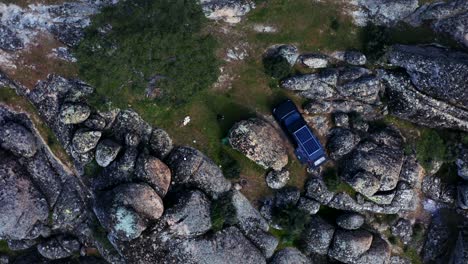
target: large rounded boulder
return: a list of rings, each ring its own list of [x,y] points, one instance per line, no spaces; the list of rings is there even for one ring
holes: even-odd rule
[[[250,159],[266,169],[271,168],[275,170],[280,170],[287,165],[288,161],[287,151],[282,138],[275,128],[265,121],[257,118],[252,118],[250,119],[241,121],[235,124],[230,130],[228,138],[232,147],[245,155]]]
[[[167,165],[157,158],[149,155],[141,154],[137,160],[136,167],[136,175],[138,179],[147,182],[156,192],[160,197],[164,197],[168,190],[170,185],[171,179],[171,174],[170,170]]]

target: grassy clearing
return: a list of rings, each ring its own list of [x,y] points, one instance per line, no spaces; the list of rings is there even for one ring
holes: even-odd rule
[[[218,47],[215,53],[220,61],[225,55],[225,51],[241,43],[247,43],[249,56],[245,60],[221,64],[232,77],[229,88],[196,89],[194,93],[184,90],[178,95],[184,99],[170,104],[144,97],[144,84],[153,66],[160,62],[149,61],[141,56],[157,50],[146,44],[140,45],[140,38],[133,42],[134,34],[119,34],[130,39],[119,39],[126,44],[123,56],[116,58],[100,53],[81,52],[80,63],[81,73],[97,86],[97,92],[112,99],[113,105],[133,108],[146,120],[155,126],[164,128],[170,133],[176,144],[193,146],[199,149],[224,168],[237,164],[240,168],[240,179],[246,183],[242,191],[252,201],[271,193],[264,180],[266,171],[255,164],[226,144],[225,138],[229,130],[235,122],[254,116],[263,116],[270,115],[273,106],[286,98],[291,98],[300,106],[305,101],[292,94],[278,88],[278,80],[270,77],[266,74],[262,58],[265,49],[274,44],[285,43],[296,45],[302,53],[319,51],[328,52],[347,49],[356,49],[380,55],[387,46],[396,43],[408,44],[433,42],[441,39],[426,28],[412,28],[401,25],[391,29],[376,28],[369,33],[369,28],[360,28],[353,25],[350,18],[341,11],[341,3],[333,0],[318,2],[307,0],[271,0],[258,2],[257,8],[250,12],[242,22],[222,33],[216,23],[203,23],[201,32],[212,35],[217,41]],[[291,150],[290,157],[291,185],[302,188],[307,177],[304,166],[300,165]],[[128,69],[110,71],[105,65],[115,64],[111,69],[122,64],[117,60],[128,59],[128,65],[136,65],[135,69],[142,72],[145,78],[136,81],[133,88],[126,87],[125,79],[135,75]],[[195,71],[192,76],[194,80],[187,80],[187,88],[194,89],[192,83],[207,71],[212,71],[214,65],[199,64],[205,71]],[[252,30],[255,24],[271,25],[278,29],[278,33],[259,33]],[[96,67],[105,67],[98,72],[82,70],[92,62],[96,62]],[[351,188],[338,182],[334,182],[336,189],[351,193]],[[93,102],[95,107],[101,107],[105,101],[99,98]],[[190,116],[191,122],[186,126],[181,125],[185,116]],[[132,21],[118,24],[136,27]],[[124,88],[115,93],[115,87],[123,84]],[[176,45],[172,52],[179,52],[182,46]],[[164,51],[158,55],[160,59],[169,53]],[[107,21],[101,17],[93,21]],[[179,65],[179,73],[185,68]],[[84,41],[89,48],[92,43]],[[96,41],[103,41],[93,35]],[[165,23],[163,18],[157,23]],[[92,26],[91,30],[96,30],[97,26]],[[169,22],[175,18],[167,18]],[[103,73],[109,75],[102,78]],[[109,78],[121,74],[114,79]],[[143,22],[144,26],[152,27]],[[118,30],[125,30],[124,26]],[[279,71],[285,73],[284,68]]]
[[[16,93],[13,89],[0,87],[0,102],[8,106],[17,111],[27,113],[31,119],[31,120],[38,131],[56,157],[57,157],[65,164],[70,167],[72,163],[70,159],[52,131],[42,120],[39,116],[35,107],[25,98],[16,94]]]

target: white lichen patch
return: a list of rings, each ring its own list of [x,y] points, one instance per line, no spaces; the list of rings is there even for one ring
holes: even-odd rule
[[[135,237],[136,233],[137,233],[136,226],[136,222],[135,215],[130,211],[124,208],[120,207],[117,209],[116,216],[116,220],[115,229],[117,232],[121,232],[125,234],[128,237]]]

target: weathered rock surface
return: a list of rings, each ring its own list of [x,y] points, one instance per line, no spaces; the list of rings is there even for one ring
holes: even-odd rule
[[[75,151],[81,154],[84,153],[88,152],[96,147],[100,138],[101,138],[102,132],[98,131],[97,131],[78,130],[75,134],[72,141],[73,146]]]
[[[349,230],[356,230],[358,229],[364,224],[365,218],[363,215],[355,213],[346,213],[341,215],[336,219],[337,225],[344,229]]]
[[[228,136],[231,146],[245,155],[250,159],[265,168],[271,168],[275,170],[280,170],[288,164],[288,155],[282,139],[278,131],[272,126],[265,121],[257,118],[251,118],[251,119],[238,122],[231,129]]]
[[[200,3],[203,9],[204,14],[208,19],[217,20],[221,20],[228,23],[239,23],[244,15],[251,11],[255,6],[254,2],[249,0],[200,0]]]
[[[418,46],[396,45],[391,47],[390,51],[386,55],[389,62],[393,65],[404,68],[409,75],[415,88],[422,93],[435,99],[463,108],[468,109],[468,92],[466,88],[468,77],[468,55],[464,53],[451,51],[432,46]]]
[[[235,210],[235,221],[242,231],[247,232],[253,229],[260,229],[264,231],[269,231],[269,226],[265,219],[262,216],[259,211],[255,209],[246,197],[241,193],[239,191],[233,190],[230,196],[230,201],[233,206]]]
[[[270,258],[274,254],[279,242],[278,238],[277,238],[273,235],[259,228],[254,228],[256,229],[252,229],[245,233],[246,237],[259,249],[266,258]]]
[[[128,142],[126,139],[127,135],[131,135],[137,138],[137,141],[140,140],[147,143],[151,135],[152,130],[151,126],[140,117],[135,111],[131,110],[121,110],[117,115],[113,124],[112,129],[117,140],[121,142]]]
[[[330,153],[330,157],[335,160],[339,159],[351,152],[360,141],[360,137],[356,134],[351,131],[351,130],[343,128],[334,128],[330,133],[330,137],[327,144],[327,147]]]
[[[311,220],[303,233],[302,238],[302,251],[308,255],[313,253],[321,255],[326,255],[329,247],[332,241],[335,232],[335,228],[330,224],[321,218],[317,216],[312,216]]]
[[[468,112],[463,109],[439,100],[432,98],[417,90],[406,75],[395,73],[382,71],[382,77],[386,85],[386,89],[389,99],[388,107],[391,114],[411,122],[430,127],[438,128],[460,129],[458,130],[468,131]]]
[[[385,264],[390,262],[391,252],[391,248],[389,244],[384,240],[380,237],[376,235],[374,235],[370,249],[363,254],[356,262],[358,264],[366,264],[370,263],[381,264]]]
[[[337,230],[334,237],[333,242],[328,253],[328,255],[332,258],[345,263],[353,263],[358,260],[361,255],[370,249],[373,239],[373,235],[367,231],[363,230],[348,231],[342,230]]]
[[[315,69],[322,68],[326,68],[329,64],[329,58],[325,55],[318,53],[313,53],[309,54],[304,54],[300,56],[299,57],[299,61],[305,66],[309,68]]]
[[[356,7],[350,11],[355,23],[360,26],[364,26],[370,23],[381,25],[391,26],[404,19],[411,15],[419,6],[417,0],[359,0],[350,2]]]
[[[122,240],[131,240],[136,238],[146,229],[149,222],[159,219],[163,215],[164,207],[161,199],[153,189],[147,185],[143,184],[123,184],[110,191],[105,192],[99,195],[94,204],[94,211],[100,222],[110,235]]]
[[[66,103],[61,106],[60,115],[60,120],[65,124],[78,124],[84,122],[90,115],[91,111],[88,105],[82,104],[70,103]]]
[[[49,212],[49,208],[45,199],[26,176],[27,175],[21,165],[5,152],[0,150],[0,185],[0,215],[0,238],[21,240],[22,239],[33,239],[39,237],[42,224],[47,222]]]
[[[214,234],[213,236],[207,238],[203,238],[184,241],[177,246],[178,250],[172,254],[180,254],[187,257],[188,260],[194,263],[201,263],[208,264],[215,263],[238,264],[261,264],[266,263],[265,259],[260,251],[246,238],[242,234],[240,230],[234,227],[230,227]]]
[[[167,165],[157,158],[149,155],[141,154],[140,155],[137,160],[136,167],[136,178],[141,181],[145,182],[153,188],[160,197],[164,197],[168,190],[171,182],[171,172]]]
[[[411,240],[413,234],[413,230],[411,222],[405,219],[401,218],[391,227],[391,231],[394,236],[399,237],[404,244],[408,244]]]
[[[34,156],[37,150],[36,140],[32,133],[26,128],[20,124],[12,122],[8,122],[0,127],[0,143],[1,147],[12,152],[14,154],[19,156],[30,157]]]
[[[442,181],[440,177],[436,176],[426,176],[422,182],[422,190],[425,195],[430,198],[436,201],[444,203],[453,205],[455,202],[456,190],[456,186],[448,184]]]
[[[48,259],[52,259],[53,260],[57,259],[61,259],[69,257],[78,252],[80,248],[80,244],[78,240],[68,237],[60,236],[51,238],[44,242],[39,244],[37,247],[38,252],[43,256]]]
[[[267,174],[266,179],[267,186],[271,188],[272,189],[279,189],[285,187],[289,180],[290,180],[289,171],[285,169],[280,170],[282,171],[274,171],[276,170],[271,171]]]
[[[466,180],[468,180],[468,149],[463,149],[460,154],[456,161],[458,176]]]
[[[96,153],[95,158],[99,166],[106,167],[113,161],[114,161],[121,149],[120,145],[114,141],[109,139],[105,139],[98,144],[96,148]]]
[[[164,218],[164,221],[168,224],[170,232],[176,236],[189,237],[200,235],[211,229],[211,220],[210,201],[206,195],[199,191],[191,191],[189,194],[183,195],[175,205],[166,211]]]
[[[173,143],[171,138],[167,132],[165,130],[157,128],[158,129],[153,129],[149,143],[150,144],[150,148],[154,155],[159,158],[163,159],[169,154],[173,147]]]
[[[295,206],[299,200],[300,198],[300,190],[296,187],[291,186],[287,186],[276,191],[275,193],[275,197],[274,202],[275,202],[275,206],[279,208],[285,208],[291,206]]]
[[[211,160],[199,151],[189,147],[176,147],[170,154],[167,159],[167,164],[170,168],[173,174],[173,179],[176,184],[181,184],[196,187],[210,195],[216,197],[222,193],[230,189],[231,183],[225,179],[219,167]]]
[[[301,197],[298,202],[297,205],[298,209],[301,210],[302,210],[312,215],[316,214],[319,211],[320,207],[320,203],[312,199],[310,199],[306,197]]]
[[[280,251],[276,252],[272,259],[269,263],[272,264],[288,264],[292,263],[297,264],[311,264],[312,262],[303,254],[298,250],[295,248],[290,247],[288,248],[283,249]]]
[[[0,49],[2,49],[8,51],[13,51],[21,49],[25,46],[24,45],[20,38],[18,38],[16,34],[10,29],[6,26],[4,25],[0,25]]]
[[[338,60],[343,61],[349,64],[358,66],[361,65],[365,65],[367,61],[367,60],[366,56],[362,53],[355,51],[336,51],[331,54],[331,57]]]

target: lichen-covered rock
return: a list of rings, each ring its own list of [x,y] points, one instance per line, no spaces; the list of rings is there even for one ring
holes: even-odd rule
[[[383,90],[383,86],[379,78],[375,76],[369,75],[367,76],[363,76],[359,78],[346,83],[342,85],[337,85],[336,89],[340,95],[345,98],[349,98],[354,99],[361,101],[365,103],[373,104],[377,102],[379,98],[378,95],[381,90]]]
[[[452,235],[456,235],[450,232],[451,228],[448,224],[449,223],[445,217],[439,214],[433,217],[430,225],[428,230],[426,234],[426,238],[422,250],[422,258],[423,262],[435,262],[438,260],[443,262],[445,258],[444,256],[449,245],[455,239]]]
[[[355,51],[336,51],[331,54],[331,57],[338,60],[343,61],[349,64],[358,66],[361,65],[365,65],[367,61],[366,57],[363,53]]]
[[[466,88],[468,76],[468,54],[446,50],[432,46],[418,46],[394,45],[386,55],[391,64],[397,66],[404,68],[409,75],[415,88],[422,93],[435,99],[455,105],[459,107],[467,109],[468,101],[468,92]]]
[[[378,119],[381,115],[379,108],[375,106],[358,101],[348,100],[327,100],[329,101],[312,99],[304,107],[304,112],[307,114],[326,114],[338,112],[351,113],[359,113],[363,119],[368,121]]]
[[[440,177],[436,176],[426,176],[422,182],[422,190],[425,195],[430,198],[436,201],[452,205],[455,203],[456,198],[456,188],[454,185],[448,184],[442,181]]]
[[[158,220],[163,215],[164,207],[161,199],[158,195],[152,188],[144,184],[122,184],[110,191],[99,194],[95,201],[93,209],[102,226],[110,233],[110,236],[122,240],[131,240],[137,238],[147,227],[150,221]]]
[[[364,253],[370,249],[373,240],[373,236],[370,232],[363,230],[356,230],[352,231],[346,230],[337,230],[334,237],[333,242],[328,253],[329,257],[345,263],[353,263]]]
[[[335,126],[339,127],[348,128],[350,127],[350,119],[348,114],[342,112],[338,112],[333,115],[333,119],[335,124]]]
[[[199,0],[202,7],[204,13],[207,18],[215,21],[221,20],[228,23],[234,24],[240,22],[243,16],[244,16],[254,8],[255,6],[254,2],[249,0]]]
[[[312,199],[304,197],[301,197],[298,202],[297,205],[298,209],[301,210],[302,210],[312,215],[316,214],[319,211],[320,207],[320,203]]]
[[[39,236],[42,223],[46,223],[49,215],[49,208],[46,201],[42,195],[34,186],[26,176],[27,174],[22,166],[10,156],[6,153],[0,150],[0,185],[0,217],[0,237],[7,239],[21,240],[24,239],[33,239]]]
[[[182,184],[199,188],[209,195],[215,197],[219,196],[222,193],[229,190],[231,186],[231,183],[225,179],[219,167],[211,160],[199,151],[189,147],[177,147],[171,152],[166,161],[172,172],[173,181],[177,184]]]
[[[394,236],[399,237],[404,244],[408,244],[411,240],[412,239],[413,231],[412,225],[410,221],[405,219],[401,218],[391,227],[391,231]]]
[[[363,215],[356,213],[347,213],[340,215],[336,220],[337,225],[344,229],[349,230],[356,230],[358,229],[364,224],[365,218]]]
[[[37,249],[40,254],[46,258],[54,260],[57,259],[61,259],[69,257],[77,253],[80,249],[80,245],[79,241],[75,239],[70,237],[59,236],[55,237],[48,239],[48,240],[37,245]]]
[[[210,212],[211,205],[210,201],[206,195],[199,191],[192,191],[180,197],[175,205],[167,210],[164,217],[164,221],[168,224],[169,229],[172,234],[182,237],[188,237],[197,236],[205,233],[211,229],[211,210]]]
[[[146,143],[149,139],[152,130],[151,126],[140,117],[135,111],[131,110],[121,110],[117,115],[113,124],[112,129],[117,140],[121,142],[126,142],[126,137],[128,134],[132,134],[140,140]]]
[[[114,161],[121,149],[120,145],[114,141],[109,139],[105,139],[100,142],[99,143],[96,148],[96,154],[95,156],[97,164],[103,167],[107,167],[112,161]]]
[[[417,9],[419,5],[417,0],[357,0],[357,1],[350,2],[355,6],[350,13],[351,13],[355,23],[360,26],[364,26],[370,23],[381,25],[391,26],[408,17]]]
[[[294,206],[296,205],[300,198],[300,190],[296,187],[290,186],[279,189],[275,193],[275,206],[279,208],[285,208],[290,206]]]
[[[351,152],[360,141],[360,137],[354,133],[350,130],[345,128],[335,128],[330,132],[330,137],[327,144],[327,147],[330,153],[330,157],[335,160],[339,159]]]
[[[328,189],[323,180],[320,178],[312,176],[313,177],[310,177],[306,183],[305,188],[306,196],[315,200],[322,204],[327,204],[333,199],[334,193],[328,190]]]
[[[134,176],[136,160],[138,156],[138,150],[135,148],[128,148],[123,151],[123,154],[119,155],[115,161],[108,166],[103,169],[102,173],[98,174],[93,180],[93,189],[100,190],[107,189],[113,186],[124,183],[129,183],[133,181],[135,177]]]
[[[458,157],[456,161],[458,176],[466,180],[468,180],[468,149],[463,149]]]
[[[290,178],[289,175],[289,171],[285,169],[280,170],[282,171],[274,171],[276,170],[271,171],[267,174],[266,179],[267,186],[271,188],[272,189],[279,189],[285,187],[288,182]]]
[[[72,142],[74,149],[77,153],[84,153],[88,152],[96,147],[100,138],[101,138],[102,132],[98,131],[78,130],[73,137]]]
[[[98,114],[92,114],[84,121],[84,125],[90,129],[93,130],[102,130],[106,128],[106,122],[105,118]]]
[[[228,137],[230,143],[233,148],[239,151],[264,168],[271,168],[275,170],[280,170],[288,164],[288,155],[282,138],[276,129],[265,121],[257,118],[252,118],[237,123],[231,128]]]
[[[311,221],[307,224],[306,228],[303,233],[302,238],[303,243],[302,246],[302,250],[305,254],[309,255],[313,253],[321,255],[326,255],[333,238],[335,232],[335,228],[324,220],[318,216],[312,216]]]
[[[1,147],[12,152],[14,154],[19,156],[30,157],[34,156],[37,150],[37,145],[36,140],[34,136],[28,129],[21,125],[17,123],[11,122],[3,124],[0,128],[0,143]]]
[[[173,147],[173,143],[171,138],[168,133],[164,130],[159,128],[152,130],[150,141],[149,142],[151,151],[152,151],[155,156],[161,159],[164,159],[171,151]]]
[[[261,251],[266,258],[270,258],[274,253],[279,243],[279,240],[273,235],[259,228],[254,228],[245,233],[246,237]]]
[[[299,52],[297,47],[293,45],[287,44],[284,44],[280,45],[275,45],[267,49],[265,56],[268,57],[279,57],[283,58],[292,66],[296,63],[299,57]]]
[[[286,79],[282,80],[280,84],[282,88],[293,91],[297,92],[301,96],[308,99],[317,100],[333,99],[338,95],[334,88],[336,87],[338,78],[338,71],[334,69],[326,69],[317,73],[307,74],[294,76]]]
[[[391,255],[391,248],[389,244],[384,240],[380,237],[376,235],[374,235],[370,249],[363,254],[359,258],[355,263],[358,264],[370,264],[368,263],[377,264],[385,264],[389,263]]]
[[[234,227],[230,227],[218,232],[213,235],[208,237],[204,237],[183,241],[173,248],[171,254],[186,258],[187,263],[192,263],[209,264],[214,263],[237,264],[265,264],[266,262],[265,258],[259,250],[242,234],[240,230]]]
[[[265,219],[262,216],[258,210],[254,208],[248,199],[241,193],[239,191],[233,190],[230,196],[230,201],[235,210],[235,221],[242,231],[247,232],[252,229],[260,229],[264,231],[269,231],[269,226]]]
[[[149,155],[141,154],[140,155],[137,160],[136,167],[136,173],[137,179],[145,182],[153,188],[160,197],[164,197],[168,191],[171,181],[171,172],[167,165],[157,158]]]
[[[293,264],[291,263],[298,264],[312,264],[312,262],[303,254],[298,250],[296,248],[288,247],[289,248],[285,248],[280,251],[276,252],[275,254],[269,263],[272,264]]]
[[[329,58],[325,55],[318,53],[312,53],[310,54],[306,54],[299,56],[299,61],[305,66],[309,68],[315,69],[320,68],[326,68],[329,64]]]
[[[389,101],[388,106],[390,114],[394,115],[402,119],[418,124],[430,127],[437,128],[460,129],[458,130],[468,131],[468,112],[464,109],[429,96],[417,90],[413,85],[410,79],[405,75],[387,71],[381,71],[382,78],[386,86],[386,90]]]
[[[20,38],[10,29],[6,26],[4,25],[0,25],[0,49],[2,49],[8,51],[15,51],[23,48],[25,46],[24,45]]]
[[[60,120],[65,124],[78,124],[83,122],[90,116],[91,112],[91,111],[88,105],[79,103],[66,103],[61,106],[61,108],[59,116]]]

